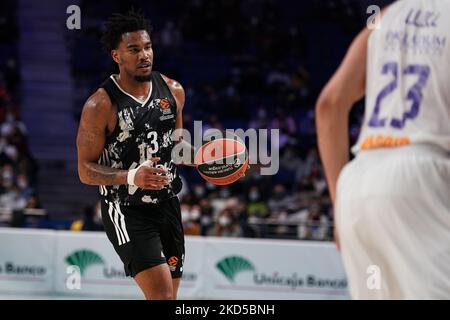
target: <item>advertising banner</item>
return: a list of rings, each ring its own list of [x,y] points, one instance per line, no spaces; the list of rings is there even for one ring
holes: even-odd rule
[[[101,296],[108,298],[121,298],[144,299],[143,295],[132,278],[126,276],[123,268],[123,264],[110,243],[105,234],[96,232],[75,233],[71,232],[58,232],[57,241],[56,268],[57,272],[56,283],[56,290],[61,293],[66,294]],[[204,241],[200,238],[186,237],[186,250],[188,254],[185,260],[184,271],[178,294],[179,298],[193,299],[202,297],[202,286],[203,280],[201,275]]]
[[[85,296],[89,295],[98,297],[113,298],[143,298],[142,294],[132,278],[126,277],[122,263],[111,244],[104,233],[96,232],[84,232],[80,233],[60,231],[56,237],[55,288],[57,292],[61,294],[80,295]]]
[[[239,239],[207,238],[206,243],[205,267],[208,280],[205,284],[206,296],[218,299],[349,299],[345,273],[341,262],[340,255],[333,244],[295,241],[289,240],[261,240]]]
[[[187,236],[183,275],[178,294],[178,299],[349,299],[346,277],[339,253],[332,243],[306,241],[251,239],[233,239],[206,237],[193,237]],[[122,263],[105,234],[100,232],[82,232],[6,229],[0,229],[0,292],[30,294],[41,293],[58,298],[130,299],[144,299],[143,295],[133,279],[125,275]]]
[[[3,292],[44,293],[49,293],[53,290],[54,268],[54,253],[55,249],[54,238],[54,231],[36,230],[24,230],[18,229],[0,228],[0,291]]]

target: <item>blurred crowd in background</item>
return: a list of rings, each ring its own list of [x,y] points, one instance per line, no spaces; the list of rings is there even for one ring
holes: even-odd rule
[[[202,120],[204,128],[231,129],[280,129],[280,139],[276,146],[280,155],[280,169],[274,176],[260,176],[258,165],[253,166],[244,178],[229,186],[217,187],[202,180],[193,168],[179,168],[185,186],[179,194],[185,233],[190,235],[328,240],[332,239],[333,213],[324,175],[316,146],[314,104],[321,88],[337,66],[351,40],[364,24],[366,13],[359,0],[315,0],[304,2],[261,0],[176,0],[168,2],[124,1],[94,1],[80,1],[83,23],[82,31],[67,35],[67,49],[72,52],[70,64],[76,88],[76,98],[73,102],[73,116],[78,121],[84,102],[102,81],[117,70],[109,56],[101,47],[99,40],[104,20],[113,12],[126,12],[131,6],[142,8],[154,26],[152,37],[154,53],[154,68],[181,83],[186,91],[186,103],[184,111],[184,126],[192,132],[194,120]],[[2,180],[0,206],[7,207],[12,204],[23,206],[32,201],[37,202],[36,193],[35,166],[26,145],[26,130],[21,122],[17,90],[20,80],[16,61],[11,56],[1,66],[1,107],[0,114],[1,130],[0,151]],[[72,223],[72,230],[101,229],[98,205],[86,209],[83,218]],[[362,116],[361,102],[351,116],[351,142],[355,141]],[[10,32],[0,35],[1,46],[14,47],[14,36]]]
[[[16,41],[17,43],[17,27],[14,13],[7,9],[10,1],[0,3],[0,122],[0,222],[7,220],[13,225],[20,225],[23,211],[27,209],[35,209],[40,207],[36,189],[37,183],[37,165],[30,152],[27,140],[27,129],[21,120],[20,99],[20,71],[18,67]]]

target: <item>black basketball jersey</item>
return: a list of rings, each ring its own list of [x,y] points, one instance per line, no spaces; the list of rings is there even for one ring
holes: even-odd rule
[[[99,186],[100,195],[108,201],[116,202],[122,205],[136,205],[150,203],[157,203],[175,196],[181,190],[181,180],[177,174],[176,167],[172,160],[171,155],[174,144],[172,140],[172,134],[175,129],[177,110],[176,102],[168,86],[158,71],[152,71],[151,77],[152,89],[145,101],[141,102],[123,90],[117,82],[113,74],[100,87],[104,88],[117,110],[117,122],[113,133],[107,137],[105,148],[99,160],[99,164],[114,168],[127,170],[136,168],[145,161],[153,157],[160,157],[161,159],[154,167],[165,168],[168,172],[170,184],[166,188],[157,191],[151,190],[146,190],[130,185]]]

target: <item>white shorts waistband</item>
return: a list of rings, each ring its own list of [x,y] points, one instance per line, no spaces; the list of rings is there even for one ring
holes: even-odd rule
[[[440,147],[435,145],[425,144],[415,144],[413,145],[409,145],[392,148],[382,148],[372,149],[361,151],[357,154],[356,158],[362,158],[376,156],[404,155],[432,155],[446,158],[450,158],[450,152],[445,150]]]

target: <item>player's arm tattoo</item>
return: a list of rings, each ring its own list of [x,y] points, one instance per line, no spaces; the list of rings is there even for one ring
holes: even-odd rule
[[[96,131],[98,132],[99,130],[95,128],[88,130],[85,129],[83,123],[81,123],[80,126],[77,139],[77,146],[80,147],[88,147],[95,143],[96,135]]]
[[[83,109],[77,137],[78,163],[78,171],[81,182],[90,185],[121,185],[127,183],[127,171],[109,167],[98,164],[98,160],[103,152],[105,146],[106,136],[107,118],[109,113],[108,104],[105,99],[101,97],[101,93],[97,93],[87,101]]]
[[[112,168],[95,163],[88,162],[84,164],[86,177],[85,178],[85,183],[93,185],[117,185],[126,184],[127,176],[127,170],[121,170]]]

